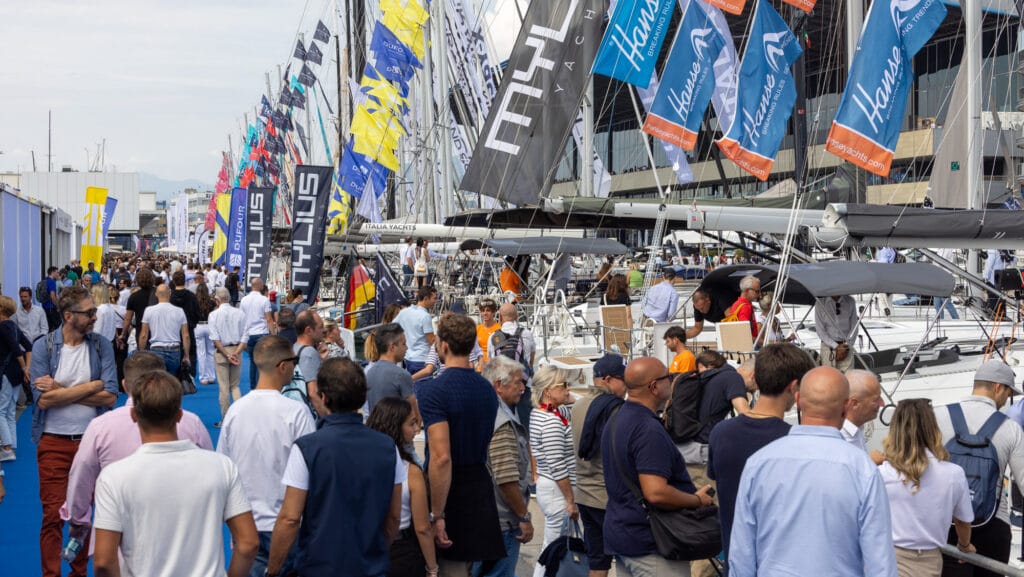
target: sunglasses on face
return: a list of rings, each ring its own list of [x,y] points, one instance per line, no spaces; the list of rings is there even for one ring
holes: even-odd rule
[[[95,308],[84,310],[85,311],[74,310],[68,311],[74,314],[82,315],[89,317],[95,317],[99,309]]]

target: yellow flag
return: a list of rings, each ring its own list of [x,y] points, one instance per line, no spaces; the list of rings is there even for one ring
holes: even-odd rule
[[[102,221],[109,189],[96,187],[87,187],[85,196],[85,200],[88,207],[84,220],[80,262],[84,265],[90,262],[94,262],[96,270],[101,270],[103,251]]]
[[[215,234],[213,248],[213,260],[216,263],[223,259],[227,248],[227,230],[230,219],[231,192],[225,192],[218,195],[216,201],[216,210],[217,214],[216,219]]]

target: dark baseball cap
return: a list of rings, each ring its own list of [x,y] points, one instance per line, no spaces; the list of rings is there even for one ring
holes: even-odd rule
[[[595,362],[593,369],[593,373],[595,377],[602,377],[615,376],[621,378],[624,376],[625,362],[622,356],[610,353],[603,356]]]

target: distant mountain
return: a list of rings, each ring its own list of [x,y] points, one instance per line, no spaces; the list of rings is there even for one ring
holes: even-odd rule
[[[213,190],[213,184],[194,179],[178,180],[167,180],[152,174],[141,172],[139,174],[139,183],[141,191],[157,192],[157,200],[169,200],[174,196],[187,188],[195,188],[199,190]]]

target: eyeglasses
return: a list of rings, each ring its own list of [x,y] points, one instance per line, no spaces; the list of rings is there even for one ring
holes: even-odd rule
[[[94,317],[97,315],[98,309],[96,308],[86,310],[82,311],[74,310],[70,310],[71,313],[76,314],[83,315],[89,317]]]
[[[655,379],[650,383],[652,384],[656,384],[662,381],[671,381],[672,377],[672,373],[669,373]]]
[[[283,359],[277,363],[277,366],[280,366],[281,364],[290,363],[297,364],[299,360],[299,356],[293,356],[295,357],[291,357]]]
[[[560,388],[565,389],[569,388],[569,384],[566,382],[562,382],[557,384],[551,385],[550,389],[551,388]]]

